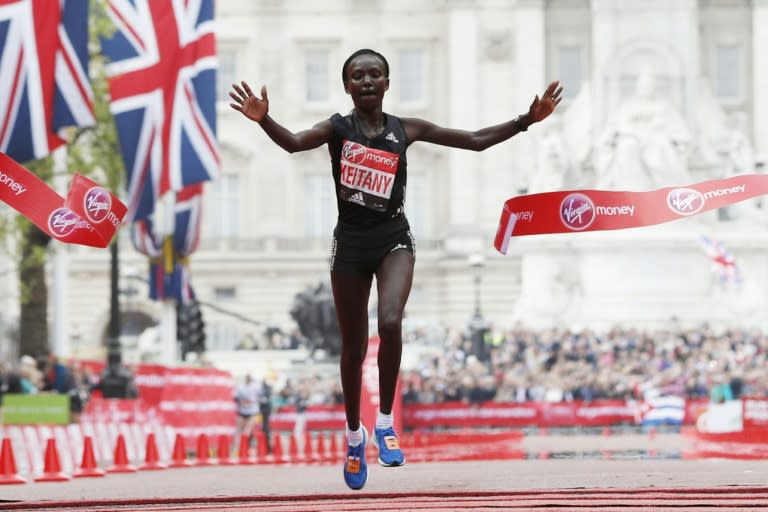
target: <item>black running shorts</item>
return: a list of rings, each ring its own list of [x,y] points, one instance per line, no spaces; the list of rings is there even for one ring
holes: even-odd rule
[[[335,227],[332,243],[330,261],[330,271],[361,276],[373,275],[383,259],[392,252],[399,250],[406,250],[415,256],[415,242],[408,223],[404,216],[400,216],[383,224],[370,227],[347,226],[340,224]]]

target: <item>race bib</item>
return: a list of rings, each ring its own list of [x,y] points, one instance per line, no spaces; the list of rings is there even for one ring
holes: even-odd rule
[[[340,199],[361,205],[379,212],[383,212],[387,210],[399,164],[399,155],[385,151],[371,148],[355,142],[344,140],[342,145],[340,182],[341,186]]]

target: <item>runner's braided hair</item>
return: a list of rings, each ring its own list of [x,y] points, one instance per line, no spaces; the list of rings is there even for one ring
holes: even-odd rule
[[[384,56],[378,52],[371,49],[364,48],[356,51],[349,56],[344,63],[342,70],[342,78],[344,83],[348,82],[347,69],[348,65],[350,64],[352,60],[361,55],[372,55],[376,57],[381,60],[384,65],[385,71],[385,78],[389,78],[389,67],[388,62]]]

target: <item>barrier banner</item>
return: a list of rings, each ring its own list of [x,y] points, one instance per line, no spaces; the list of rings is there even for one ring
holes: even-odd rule
[[[233,400],[234,380],[229,372],[213,368],[169,367],[159,364],[143,363],[132,368],[139,397],[133,400],[104,399],[98,396],[92,396],[81,417],[85,421],[120,421],[128,423],[156,423],[172,427],[185,437],[186,442],[193,443],[198,433],[231,435],[235,430],[236,408]],[[101,374],[105,364],[100,361],[82,361],[83,366],[87,366],[96,374]]]
[[[661,224],[726,206],[768,193],[768,175],[748,174],[722,179],[705,181],[687,186],[669,187],[642,192],[593,190],[576,190],[547,192],[513,197],[504,203],[493,246],[501,253],[506,254],[510,238],[514,236],[626,229]]]
[[[368,346],[365,359],[363,363],[361,396],[360,409],[360,419],[363,424],[371,428],[375,425],[377,414],[380,408],[380,397],[378,361],[378,353],[381,342],[379,336],[371,336],[368,341]],[[402,404],[402,397],[400,381],[398,377],[392,411],[394,422],[394,428],[398,431],[402,431],[402,416],[401,412]]]
[[[346,421],[345,411],[342,405],[314,405],[307,408],[304,414],[306,423],[304,428],[308,431],[327,430],[333,431],[342,429]],[[296,420],[296,410],[294,406],[285,406],[270,415],[270,428],[274,431],[293,431]],[[372,428],[373,423],[364,423],[370,428]]]
[[[524,427],[529,426],[548,427],[593,426],[627,423],[634,424],[636,420],[635,407],[622,400],[601,400],[590,402],[577,401],[552,403],[542,402],[507,403],[497,402],[488,402],[474,405],[457,402],[410,405],[404,408],[404,416],[403,423],[406,428],[430,428],[438,426],[463,428],[468,427]]]
[[[768,399],[753,397],[753,398],[743,398],[743,421],[745,430],[762,430],[766,435],[768,439]]]
[[[63,198],[41,179],[0,151],[0,199],[16,210],[47,234],[60,242],[102,248],[108,246],[127,211],[126,206],[110,192],[84,176],[75,173],[67,198]]]

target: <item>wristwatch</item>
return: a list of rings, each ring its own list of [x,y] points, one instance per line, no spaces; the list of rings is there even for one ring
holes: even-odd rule
[[[528,114],[521,114],[514,119],[515,124],[518,130],[522,132],[527,130],[531,123]]]

